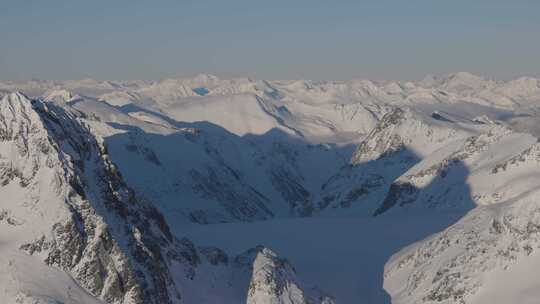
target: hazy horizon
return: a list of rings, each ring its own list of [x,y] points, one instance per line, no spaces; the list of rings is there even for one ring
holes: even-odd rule
[[[169,79],[193,79],[199,76],[204,75],[214,76],[221,80],[246,79],[268,81],[294,81],[299,80],[327,82],[345,82],[359,80],[368,80],[376,82],[419,82],[431,76],[441,79],[460,73],[467,73],[481,77],[487,80],[500,81],[504,82],[529,77],[540,79],[540,76],[534,75],[517,75],[513,77],[502,78],[492,77],[494,76],[478,73],[474,73],[467,71],[457,71],[441,74],[436,74],[430,73],[418,78],[412,79],[391,79],[367,77],[358,77],[346,79],[329,79],[293,78],[271,79],[256,78],[239,75],[226,76],[203,72],[191,74],[174,74],[152,79],[123,79],[119,78],[115,79],[109,79],[89,77],[79,78],[53,79],[41,78],[37,77],[14,79],[0,79],[0,81],[12,82],[45,81],[59,82],[72,81],[77,81],[92,80],[100,82],[103,81],[109,81],[113,82],[118,81],[134,81],[157,82]]]
[[[338,1],[332,2],[299,0],[292,4],[282,0],[260,3],[242,0],[225,3],[218,1],[164,1],[159,4],[147,1],[84,2],[59,1],[15,1],[7,0],[0,11],[0,80],[48,79],[155,80],[172,77],[188,77],[203,73],[213,74],[221,78],[247,77],[272,80],[283,79],[342,80],[357,79],[396,80],[418,80],[429,74],[442,75],[464,71],[500,80],[506,80],[523,76],[540,77],[540,43],[536,35],[540,29],[540,20],[537,16],[540,3],[528,0],[506,1],[499,0],[457,1],[446,3],[423,0],[409,1]]]

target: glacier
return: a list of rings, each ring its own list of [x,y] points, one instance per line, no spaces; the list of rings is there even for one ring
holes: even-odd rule
[[[430,76],[418,82],[357,80],[341,81],[222,79],[212,75],[154,81],[45,80],[0,81],[0,262],[0,296],[12,303],[326,303],[535,303],[538,277],[530,265],[537,265],[540,227],[537,203],[540,171],[539,124],[540,80],[528,77],[503,82],[463,72],[441,77]],[[516,283],[520,277],[529,278],[525,284]]]

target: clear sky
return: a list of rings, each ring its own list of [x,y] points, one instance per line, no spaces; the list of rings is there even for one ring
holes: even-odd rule
[[[0,0],[0,79],[74,79],[90,77],[100,79],[157,79],[173,76],[189,76],[200,73],[209,73],[224,77],[242,76],[263,79],[341,79],[360,78],[383,79],[418,79],[427,74],[444,74],[459,71],[467,71],[501,79],[526,75],[540,77],[540,1],[536,0],[325,0],[214,0],[158,0],[154,1],[94,0]]]

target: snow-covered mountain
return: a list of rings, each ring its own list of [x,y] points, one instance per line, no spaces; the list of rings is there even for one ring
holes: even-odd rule
[[[197,248],[189,239],[180,239],[172,234],[163,216],[151,203],[140,197],[127,186],[116,166],[112,163],[103,139],[94,135],[91,126],[85,123],[86,114],[66,105],[62,107],[38,100],[32,101],[20,93],[13,93],[4,97],[0,103],[1,130],[1,193],[4,198],[0,214],[2,226],[0,249],[1,263],[4,270],[0,279],[3,289],[2,298],[9,303],[73,303],[81,301],[85,303],[216,303],[238,303],[244,300],[242,291],[255,284],[267,292],[259,303],[273,303],[293,291],[295,299],[291,303],[308,303],[307,297],[299,296],[312,290],[300,284],[292,266],[264,247],[256,249],[266,257],[253,259],[238,257],[243,263],[228,263],[229,258],[217,248]],[[294,286],[294,290],[284,289],[271,294],[274,284]],[[308,298],[329,304],[333,300],[320,293],[318,298]],[[269,277],[259,283],[260,267]],[[34,266],[40,271],[36,277],[32,273]],[[258,291],[251,295],[257,297]]]
[[[540,80],[525,78],[502,82],[463,72],[442,77],[429,76],[418,82],[381,82],[354,80],[344,82],[224,80],[211,75],[156,81],[38,81],[0,82],[0,191],[5,198],[0,205],[0,264],[7,270],[0,276],[1,294],[13,302],[71,303],[75,298],[84,303],[382,303],[496,303],[505,297],[490,297],[490,292],[505,290],[516,297],[525,289],[517,284],[500,284],[505,275],[533,277],[523,302],[540,294],[528,290],[540,281],[525,264],[537,262],[537,196],[540,154],[538,149]],[[317,259],[324,270],[326,265],[351,269],[332,281],[329,273],[315,272],[304,266],[298,269],[270,249],[248,240],[263,234],[261,221],[286,221],[293,241],[283,249],[299,257],[300,266]],[[307,223],[331,218],[336,232],[353,220],[361,220],[359,239],[332,236],[344,242],[330,251],[300,248],[303,240],[324,240]],[[232,253],[226,244],[214,244],[198,232],[210,228],[227,231],[231,225],[246,225],[236,237],[243,248]],[[383,237],[389,238],[384,246],[375,245],[372,254],[357,247]],[[346,285],[345,273],[362,284]],[[418,229],[407,229],[407,221],[420,222]],[[312,287],[303,280],[320,284],[321,289]],[[39,275],[30,275],[32,269],[39,269]]]

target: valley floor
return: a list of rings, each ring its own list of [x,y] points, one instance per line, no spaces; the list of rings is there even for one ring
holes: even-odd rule
[[[290,260],[301,277],[310,279],[312,283],[316,282],[318,286],[335,297],[338,303],[379,304],[390,303],[390,298],[383,288],[383,274],[384,266],[390,256],[406,246],[444,229],[457,220],[461,215],[424,216],[416,214],[402,214],[398,216],[388,216],[376,218],[322,218],[284,219],[245,223],[236,223],[205,225],[191,225],[179,228],[178,235],[184,235],[201,245],[212,245],[222,248],[230,255],[234,255],[258,244],[265,245]]]

